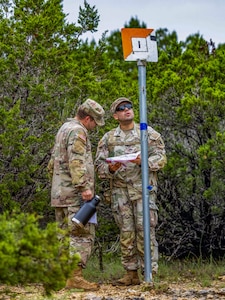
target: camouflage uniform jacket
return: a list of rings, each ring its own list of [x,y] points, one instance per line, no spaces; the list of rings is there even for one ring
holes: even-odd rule
[[[77,205],[76,201],[78,195],[83,191],[89,189],[94,190],[94,167],[91,149],[91,144],[88,135],[87,129],[76,119],[68,119],[66,123],[64,123],[57,133],[55,143],[50,161],[49,160],[48,168],[49,172],[52,176],[51,202],[51,206],[56,207],[63,207]]]
[[[142,188],[141,167],[134,163],[129,162],[124,166],[120,167],[116,172],[112,174],[109,172],[108,163],[106,162],[106,158],[126,154],[134,153],[141,150],[140,131],[140,125],[135,123],[133,129],[127,133],[121,130],[119,126],[106,133],[99,142],[95,162],[97,173],[101,179],[112,179],[112,187],[126,187],[131,184],[136,189],[141,192]],[[149,176],[149,184],[153,187],[153,191],[157,191],[157,171],[164,167],[167,161],[165,151],[165,146],[160,134],[148,125],[148,154]]]

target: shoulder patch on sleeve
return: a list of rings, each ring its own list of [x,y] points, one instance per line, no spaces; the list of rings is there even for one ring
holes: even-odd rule
[[[84,142],[85,143],[86,143],[87,137],[84,130],[80,128],[76,131],[76,138]]]
[[[85,137],[84,133],[78,133],[78,136],[77,137],[85,142],[86,142],[86,135]]]

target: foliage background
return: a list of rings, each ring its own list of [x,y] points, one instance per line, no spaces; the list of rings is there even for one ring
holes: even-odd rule
[[[126,96],[134,102],[136,122],[139,118],[138,71],[136,62],[124,62],[120,32],[116,29],[108,38],[104,34],[98,43],[85,41],[80,38],[85,31],[96,31],[99,21],[98,11],[96,7],[91,7],[85,0],[76,23],[67,23],[65,15],[62,10],[62,1],[58,0],[16,0],[12,1],[2,0],[0,4],[0,102],[0,207],[1,213],[11,212],[16,208],[25,213],[33,213],[42,216],[40,223],[42,228],[54,220],[54,212],[50,206],[50,184],[46,169],[57,130],[67,117],[73,117],[78,106],[89,97],[101,103],[106,111],[106,127],[95,130],[91,135],[94,157],[98,141],[104,133],[116,125],[109,113],[109,108],[112,101],[120,96]],[[224,44],[214,48],[198,34],[192,34],[184,41],[179,42],[175,31],[171,33],[165,28],[156,30],[159,59],[158,63],[147,63],[147,76],[146,80],[147,92],[148,120],[150,125],[161,133],[166,145],[168,164],[159,174],[159,193],[158,197],[159,215],[159,223],[157,234],[161,254],[171,258],[194,256],[218,258],[224,256],[225,244],[225,188],[224,165],[225,135],[224,131],[225,109],[225,65]],[[106,243],[106,248],[115,242],[118,231],[112,219],[109,207],[103,202],[99,208],[100,223],[97,234],[99,243]],[[132,18],[124,27],[147,27],[136,18]],[[101,195],[108,184],[97,179],[97,192]]]

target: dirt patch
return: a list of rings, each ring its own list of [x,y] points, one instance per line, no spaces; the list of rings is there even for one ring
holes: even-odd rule
[[[3,285],[0,286],[0,300],[16,299],[21,300],[29,299],[36,300],[52,299],[59,300],[170,300],[193,300],[197,299],[199,300],[210,299],[215,300],[220,299],[225,299],[225,275],[218,280],[213,282],[210,287],[204,288],[197,283],[191,281],[179,283],[164,283],[162,282],[154,285],[149,283],[144,283],[138,286],[120,287],[116,287],[109,284],[105,284],[101,285],[98,291],[90,292],[85,292],[77,290],[69,290],[63,289],[55,293],[54,292],[50,298],[44,296],[42,287],[37,285],[29,285],[25,287],[15,287]]]

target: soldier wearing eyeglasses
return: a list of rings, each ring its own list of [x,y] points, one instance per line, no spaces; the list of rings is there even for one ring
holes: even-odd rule
[[[125,163],[117,162],[107,162],[107,157],[116,157],[122,155],[134,153],[141,151],[140,125],[134,122],[134,114],[132,101],[124,97],[115,100],[112,104],[110,110],[114,119],[119,122],[119,126],[106,133],[99,142],[96,154],[95,166],[99,177],[104,180],[107,179],[111,181],[110,185],[111,189],[111,207],[115,221],[120,230],[120,240],[122,265],[126,271],[125,276],[113,283],[116,285],[135,285],[141,282],[139,277],[138,270],[141,269],[141,273],[144,274],[144,238],[143,217],[142,194],[141,163],[141,155],[138,155],[136,159]],[[158,219],[156,200],[157,188],[157,172],[165,166],[166,162],[165,146],[160,134],[148,125],[148,155],[149,177],[149,184],[152,188],[150,192],[149,202],[150,214],[151,255],[152,268],[152,272],[156,273],[158,269],[158,245],[155,235],[155,229]]]

